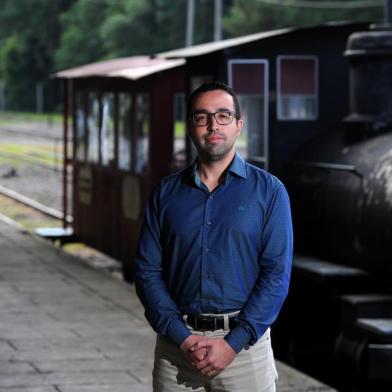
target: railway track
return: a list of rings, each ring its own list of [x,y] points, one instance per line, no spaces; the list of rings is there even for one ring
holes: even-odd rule
[[[16,126],[0,126],[0,133],[5,134],[9,136],[24,137],[31,137],[35,139],[43,139],[49,141],[62,142],[63,138],[61,133],[57,131],[58,132],[53,132],[43,131],[40,127],[34,128],[23,128]]]
[[[53,171],[58,172],[62,172],[62,155],[61,157],[61,161],[60,158],[57,165],[49,164],[42,163],[39,158],[35,157],[32,153],[28,154],[23,154],[8,152],[4,152],[0,150],[0,157],[6,158],[11,160],[12,161],[18,161],[18,162],[22,161],[36,166],[44,169]]]
[[[2,142],[0,145],[0,159],[9,163],[14,166],[19,166],[24,164],[33,165],[37,167],[58,172],[62,172],[63,159],[61,131],[58,127],[50,128],[46,125],[42,124],[42,129],[35,124],[25,124],[23,125],[8,127],[0,126],[0,135]]]
[[[0,125],[0,194],[42,214],[53,219],[63,220],[62,208],[63,164],[64,156],[61,124],[43,121],[36,122],[26,119],[20,122]],[[66,222],[71,222],[73,218],[69,216]],[[68,180],[72,177],[71,171]]]
[[[4,186],[0,185],[0,194],[21,204],[22,204],[51,218],[63,221],[63,212],[38,202],[30,198]],[[66,223],[72,223],[73,219],[71,215],[66,216]]]

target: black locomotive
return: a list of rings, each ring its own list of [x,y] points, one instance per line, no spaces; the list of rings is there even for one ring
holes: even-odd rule
[[[350,112],[336,128],[327,130],[301,147],[288,163],[285,178],[292,202],[295,227],[297,251],[308,256],[297,256],[294,266],[292,293],[285,316],[286,327],[290,329],[289,340],[291,361],[328,379],[343,390],[392,391],[392,138],[392,28],[388,25],[374,25],[368,31],[354,33],[349,37],[344,55],[349,63],[349,92]]]

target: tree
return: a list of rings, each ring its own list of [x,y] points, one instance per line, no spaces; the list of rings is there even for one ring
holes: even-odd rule
[[[232,6],[224,19],[224,28],[227,36],[236,36],[285,27],[294,26],[305,26],[317,24],[329,21],[347,20],[358,21],[373,21],[382,20],[383,14],[383,6],[377,7],[362,8],[355,13],[352,9],[342,8],[317,8],[305,7],[304,4],[314,2],[320,4],[323,2],[319,0],[308,0],[307,2],[291,1],[291,4],[303,5],[301,6],[290,6],[290,2],[277,2],[258,0],[234,0]],[[343,0],[341,2],[346,4],[349,2]],[[349,0],[353,2],[358,0]]]
[[[100,29],[100,34],[106,50],[106,55],[110,57],[127,56],[139,54],[149,54],[185,46],[186,17],[187,9],[187,0],[145,0],[125,0],[114,3],[108,10],[106,19]],[[196,9],[194,42],[195,44],[212,40],[213,24],[213,2],[209,0],[198,0]]]
[[[0,77],[5,85],[6,93],[6,108],[17,110],[35,110],[35,94],[36,84],[40,83],[44,86],[48,87],[53,69],[53,53],[58,44],[60,29],[58,21],[59,15],[75,0],[59,0],[55,1],[45,0],[24,0],[16,2],[12,0],[3,0],[0,16],[0,37],[1,41],[0,52]],[[49,109],[50,100],[46,100],[46,108]]]
[[[55,69],[59,70],[95,61],[103,57],[105,53],[103,40],[100,35],[100,25],[104,22],[106,15],[106,11],[108,7],[107,3],[101,2],[93,2],[86,0],[79,0],[67,11],[63,13],[60,17],[62,32],[59,46],[55,53]]]
[[[56,53],[56,62],[57,70],[103,59],[155,53],[185,46],[185,40],[187,0],[127,0],[105,1],[93,2],[89,0],[80,0],[61,17],[62,26],[64,30],[59,48]],[[213,2],[209,0],[197,0],[194,43],[206,42],[212,40],[213,24]]]
[[[35,87],[38,82],[47,87],[56,90],[56,82],[51,81],[49,76],[56,71],[103,59],[144,54],[150,54],[185,46],[187,0],[2,0],[0,16],[0,81],[6,84],[6,104],[9,109],[35,110]],[[224,15],[224,38],[288,26],[302,26],[330,20],[381,20],[384,7],[362,9],[359,13],[349,10],[317,9],[288,6],[288,3],[308,3],[312,1],[319,3],[323,0],[223,0]],[[194,44],[211,41],[213,37],[213,0],[195,0],[196,6],[194,40]],[[57,99],[47,99],[46,109],[50,109],[49,105]],[[341,1],[346,4],[350,1]],[[362,0],[349,0],[353,2]]]

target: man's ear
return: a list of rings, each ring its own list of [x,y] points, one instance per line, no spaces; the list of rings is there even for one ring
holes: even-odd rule
[[[241,118],[236,120],[237,124],[237,132],[238,130],[237,136],[239,136],[243,128],[244,124],[242,119]]]

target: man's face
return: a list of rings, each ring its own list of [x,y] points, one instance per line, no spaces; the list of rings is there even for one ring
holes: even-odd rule
[[[217,161],[221,160],[235,152],[235,142],[241,131],[243,125],[242,120],[233,119],[232,123],[225,125],[220,125],[212,115],[209,115],[207,125],[197,126],[190,121],[188,123],[188,131],[193,142],[200,156],[208,161]],[[234,102],[231,95],[222,90],[214,90],[200,94],[195,100],[192,107],[192,113],[214,113],[219,111],[226,112],[233,112],[235,116]]]

